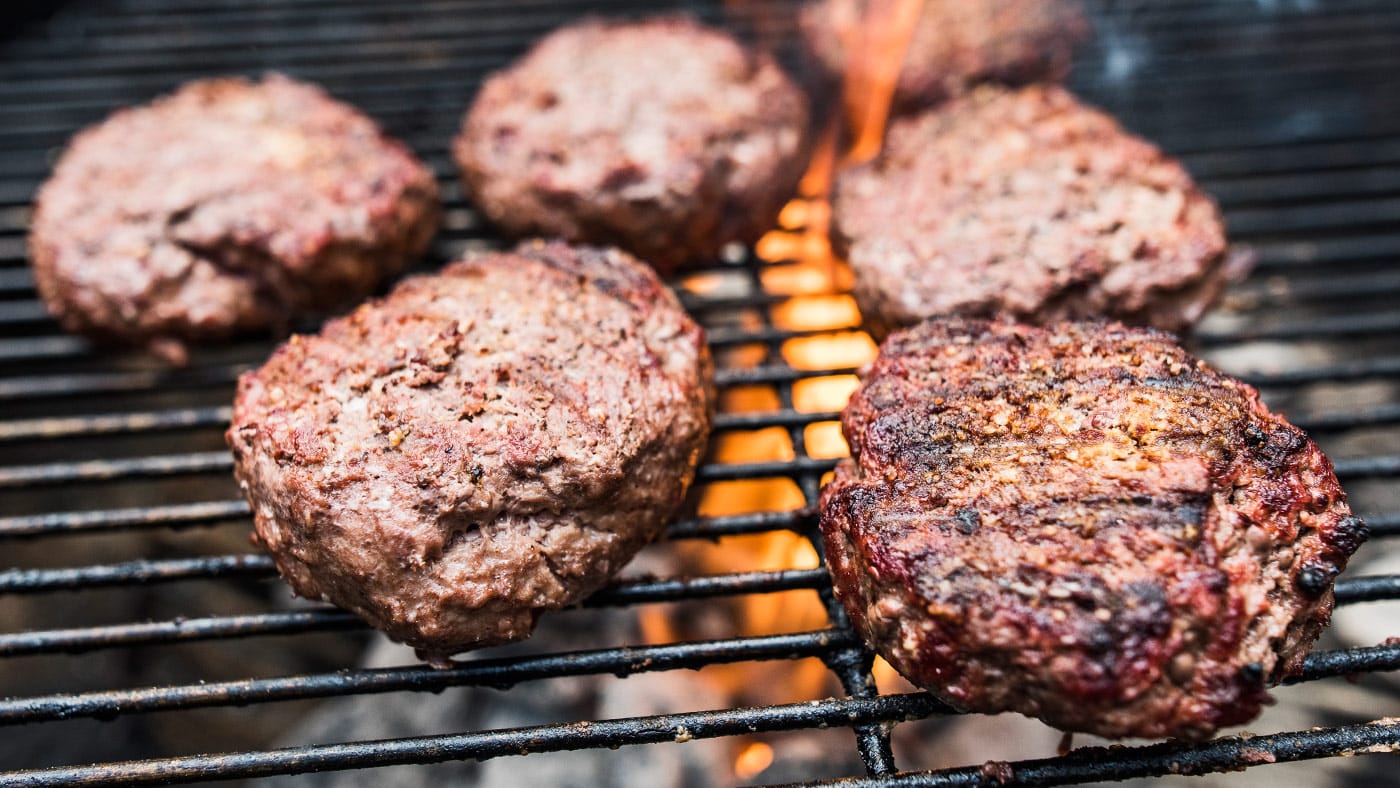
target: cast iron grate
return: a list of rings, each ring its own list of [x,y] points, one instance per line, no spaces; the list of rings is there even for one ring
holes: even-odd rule
[[[91,350],[84,341],[61,334],[36,302],[23,254],[28,204],[57,147],[78,127],[193,77],[276,68],[316,81],[379,118],[435,166],[449,202],[446,224],[429,264],[495,241],[459,196],[445,146],[478,79],[545,31],[585,12],[628,13],[655,8],[638,3],[438,0],[402,10],[367,0],[263,0],[259,3],[116,0],[76,4],[0,43],[0,529],[10,559],[0,575],[0,603],[40,596],[52,605],[43,627],[4,627],[0,659],[88,659],[89,655],[221,640],[231,649],[257,648],[257,638],[364,629],[356,617],[331,608],[275,609],[77,626],[72,592],[163,588],[175,600],[188,583],[258,583],[274,576],[270,560],[259,554],[183,553],[173,537],[247,525],[248,508],[234,493],[220,439],[233,380],[268,350],[257,343],[204,352],[186,369],[170,370]],[[1382,2],[1266,3],[1249,0],[1104,1],[1094,5],[1098,33],[1075,77],[1075,88],[1182,157],[1224,205],[1235,238],[1256,246],[1259,270],[1193,338],[1203,352],[1260,387],[1328,448],[1379,541],[1400,535],[1400,432],[1400,96],[1391,78],[1400,60],[1400,9]],[[897,774],[929,764],[894,762],[889,724],[954,712],[923,694],[880,695],[871,676],[871,657],[847,628],[820,567],[766,571],[624,580],[586,603],[597,608],[811,589],[827,610],[827,626],[816,631],[462,661],[454,668],[339,669],[273,677],[36,694],[0,700],[0,726],[25,726],[372,693],[417,692],[604,674],[624,676],[726,663],[820,658],[840,681],[847,697],[811,702],[224,754],[0,772],[6,786],[186,782],[603,747],[831,726],[851,728],[868,775],[850,784],[968,785],[988,778],[981,766]],[[699,484],[783,478],[797,485],[805,508],[679,520],[668,531],[677,540],[788,531],[812,538],[817,490],[834,460],[808,453],[808,427],[836,420],[835,411],[800,409],[793,392],[804,384],[853,374],[851,363],[793,363],[792,341],[855,334],[853,327],[783,328],[772,316],[792,299],[764,277],[789,265],[742,255],[678,283],[718,352],[759,361],[721,366],[720,388],[761,387],[776,397],[777,409],[720,414],[719,435],[781,430],[792,459],[704,465]],[[1400,747],[1400,722],[1384,719],[1273,735],[1097,750],[1010,765],[1016,784],[1057,784],[1226,769]],[[1315,652],[1296,683],[1400,668],[1400,642]],[[732,3],[730,23],[792,51],[790,3]],[[1400,576],[1344,577],[1337,586],[1338,605],[1400,598]],[[103,540],[117,534],[154,534],[150,556],[102,561]],[[1339,392],[1345,408],[1313,408],[1320,392]],[[719,7],[682,4],[713,21],[724,18]],[[69,555],[98,556],[74,565]]]

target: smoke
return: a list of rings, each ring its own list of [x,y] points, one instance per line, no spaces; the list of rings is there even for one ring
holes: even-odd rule
[[[1092,15],[1094,46],[1097,50],[1096,58],[1092,56],[1081,60],[1081,66],[1093,71],[1096,64],[1102,83],[1117,88],[1124,88],[1153,58],[1153,42],[1132,24],[1131,15],[1105,13],[1098,7]]]

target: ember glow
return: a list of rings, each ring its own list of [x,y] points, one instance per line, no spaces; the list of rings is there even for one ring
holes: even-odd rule
[[[844,116],[828,119],[815,142],[812,157],[795,198],[782,209],[778,227],[756,243],[755,254],[766,262],[758,277],[766,293],[782,298],[765,315],[774,327],[811,334],[782,342],[781,361],[804,374],[830,372],[801,378],[792,385],[791,408],[803,413],[832,414],[832,418],[807,425],[801,435],[805,453],[821,459],[845,457],[849,452],[836,417],[858,384],[854,370],[874,359],[878,347],[860,328],[861,317],[850,291],[853,282],[849,266],[833,254],[830,238],[831,190],[837,168],[872,158],[880,149],[900,62],[923,0],[872,0],[864,5],[865,19],[843,20],[841,33],[853,55],[844,86]],[[737,704],[768,704],[820,698],[840,691],[825,665],[810,659],[708,667],[703,673]],[[715,543],[677,544],[684,562],[698,572],[710,573],[809,568],[819,565],[817,553],[803,536],[782,530],[752,536],[726,537]],[[749,596],[725,602],[733,607],[733,634],[753,636],[818,629],[827,626],[827,616],[816,594],[808,590]],[[807,503],[795,482],[779,478],[710,483],[701,493],[699,515],[709,517],[800,509]],[[722,464],[793,460],[798,452],[784,426],[722,433],[713,441],[713,460]],[[721,393],[720,413],[751,413],[779,411],[784,407],[778,389],[770,385],[732,387]],[[735,751],[734,773],[742,780],[756,776],[771,764],[776,754],[768,743],[746,739]],[[687,622],[656,608],[644,612],[643,633],[652,642],[674,641],[691,635]],[[764,346],[727,348],[723,365],[749,367],[778,363]],[[877,681],[882,688],[908,688],[883,660],[877,662]],[[687,285],[715,288],[700,275]],[[764,315],[753,315],[754,328],[760,328]],[[842,150],[841,139],[852,139],[850,148]]]

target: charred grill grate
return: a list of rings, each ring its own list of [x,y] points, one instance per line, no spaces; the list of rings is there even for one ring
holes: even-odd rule
[[[266,344],[205,351],[188,369],[167,370],[91,350],[84,341],[60,334],[36,301],[23,253],[28,203],[54,152],[76,128],[193,77],[275,67],[318,82],[379,118],[436,167],[449,205],[432,264],[494,240],[460,199],[445,146],[477,81],[541,33],[584,12],[637,12],[647,4],[438,0],[404,12],[367,0],[264,0],[258,3],[115,0],[78,4],[0,43],[0,537],[9,560],[0,575],[0,611],[37,599],[49,606],[38,626],[28,617],[0,634],[0,677],[45,659],[81,676],[87,660],[117,652],[152,654],[219,639],[232,651],[274,648],[324,632],[364,629],[358,618],[332,608],[268,609],[265,581],[275,573],[264,555],[200,550],[200,535],[247,528],[248,508],[235,494],[220,437],[234,378],[266,353]],[[1257,246],[1260,267],[1194,338],[1205,354],[1264,389],[1267,399],[1320,438],[1380,544],[1400,534],[1400,342],[1400,97],[1391,77],[1400,61],[1400,8],[1364,0],[1327,4],[1218,0],[1094,3],[1099,38],[1083,56],[1074,87],[1182,157],[1225,207],[1235,238]],[[848,696],[824,701],[407,738],[0,773],[6,786],[181,782],[466,759],[832,726],[852,728],[869,784],[969,785],[988,777],[979,766],[893,776],[933,764],[894,762],[889,724],[953,713],[927,695],[881,695],[874,689],[870,656],[846,627],[823,569],[782,570],[621,581],[586,604],[607,607],[814,589],[827,611],[827,627],[818,631],[469,660],[445,672],[417,665],[110,689],[37,690],[0,701],[0,727],[133,717],[156,711],[215,709],[368,693],[418,692],[586,675],[631,675],[728,663],[821,658]],[[682,285],[687,305],[708,328],[717,352],[747,350],[757,363],[721,366],[720,388],[762,387],[777,397],[776,411],[723,413],[716,424],[718,435],[779,429],[792,447],[792,460],[704,465],[699,484],[780,478],[794,482],[808,508],[681,520],[669,526],[673,540],[788,531],[813,537],[816,491],[834,461],[808,454],[807,428],[839,417],[795,408],[794,390],[807,382],[855,372],[849,364],[793,364],[786,353],[791,341],[852,331],[780,328],[771,315],[790,300],[762,277],[789,264],[745,259],[704,271],[724,285],[709,294]],[[1274,735],[1098,750],[1010,765],[1013,782],[1054,784],[1226,769],[1400,747],[1400,723],[1379,719]],[[1400,642],[1318,651],[1293,684],[1400,668]],[[90,592],[154,594],[190,617],[148,616],[130,623],[90,623],[78,601]],[[262,610],[211,614],[183,607],[183,590],[201,584],[262,587]],[[792,49],[789,3],[735,3],[737,24]],[[1400,598],[1400,576],[1344,577],[1337,585],[1338,605]],[[142,557],[119,556],[118,538],[138,539]],[[720,19],[720,8],[691,4],[703,16]]]

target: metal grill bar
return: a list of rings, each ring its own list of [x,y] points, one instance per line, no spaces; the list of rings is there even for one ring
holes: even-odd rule
[[[126,478],[138,478],[214,472],[229,472],[232,468],[232,457],[227,451],[211,451],[163,456],[154,456],[108,460],[90,460],[74,462],[61,462],[37,465],[0,467],[0,489],[43,484],[60,484],[79,481],[107,481]]]
[[[29,786],[136,785],[242,778],[411,763],[434,763],[452,759],[483,759],[507,755],[690,740],[804,728],[862,725],[924,718],[949,709],[925,693],[848,699],[543,726],[445,736],[434,736],[210,756],[201,756],[0,774],[0,781],[18,788]]]
[[[358,616],[338,609],[327,608],[314,610],[212,617],[28,632],[0,634],[0,657],[13,657],[60,653],[77,654],[110,648],[285,634],[299,634],[318,631],[362,629],[367,627]]]
[[[1373,456],[1337,459],[1333,461],[1334,468],[1339,478],[1345,481],[1364,478],[1394,476],[1400,473],[1400,455]]]
[[[1338,581],[1335,586],[1337,605],[1400,598],[1400,575],[1388,575],[1386,576],[1367,576],[1346,578]]]
[[[214,579],[232,576],[271,577],[276,573],[272,560],[264,554],[247,554],[175,559],[133,561],[124,563],[59,569],[7,570],[0,572],[0,594],[31,593],[80,590],[128,585],[139,585],[197,579]],[[684,579],[663,579],[614,585],[594,595],[586,605],[621,605],[645,602],[672,601],[691,596],[696,598],[739,593],[759,593],[816,587],[826,582],[825,570],[819,569],[726,574]]]
[[[0,363],[81,357],[90,354],[89,344],[84,340],[75,336],[58,335],[43,337],[16,339],[8,339],[0,342]]]
[[[123,433],[151,432],[208,427],[227,427],[233,408],[226,406],[203,408],[187,408],[135,413],[105,414],[0,422],[0,441],[48,439]]]
[[[1304,321],[1245,327],[1236,330],[1218,331],[1204,328],[1194,333],[1193,338],[1200,343],[1210,345],[1233,344],[1247,341],[1315,339],[1347,337],[1369,334],[1388,335],[1400,331],[1400,312],[1365,313]]]
[[[1387,718],[1365,723],[1257,736],[1231,736],[1200,744],[1174,743],[1138,747],[1082,748],[1062,757],[1005,764],[1011,778],[996,785],[1050,786],[1168,775],[1197,775],[1259,765],[1367,753],[1390,753],[1400,749],[1400,721]],[[911,773],[880,780],[858,778],[804,783],[808,786],[840,786],[844,788],[905,787],[938,788],[957,786],[985,786],[991,778],[981,767],[965,767],[934,772]]]
[[[28,593],[95,588],[123,585],[159,583],[191,579],[209,579],[236,576],[266,577],[274,571],[271,559],[264,554],[209,556],[183,559],[143,560],[111,565],[97,565],[73,568],[32,570],[12,569],[0,572],[0,593]]]
[[[742,661],[792,659],[821,655],[835,648],[856,646],[856,640],[849,631],[828,631],[640,647],[616,648],[532,657],[528,656],[464,662],[444,670],[421,665],[396,668],[345,670],[330,673],[144,689],[57,695],[0,701],[0,726],[83,718],[109,719],[119,715],[297,700],[331,696],[411,691],[431,693],[458,686],[486,686],[505,689],[519,682],[565,676],[612,674],[620,676]]]
[[[0,380],[0,401],[26,399],[109,394],[124,392],[179,389],[230,385],[244,371],[248,369],[247,365],[203,366],[189,370],[152,370],[106,373],[83,373],[26,377],[16,377]]]
[[[162,527],[180,528],[215,524],[248,517],[251,513],[247,503],[241,500],[228,500],[197,503],[87,511],[51,513],[0,518],[0,538],[27,537],[61,534],[78,534],[139,527],[157,528]]]

